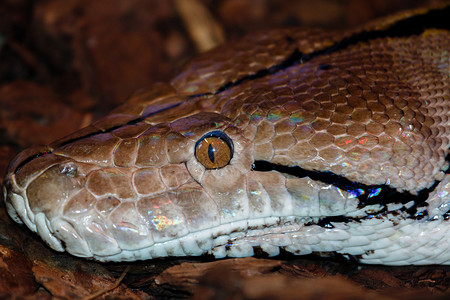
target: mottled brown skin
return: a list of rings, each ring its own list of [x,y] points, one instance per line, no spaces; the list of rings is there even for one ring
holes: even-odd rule
[[[26,224],[57,250],[64,250],[57,240],[78,234],[77,239],[64,241],[67,250],[76,255],[99,258],[117,255],[123,250],[132,251],[210,228],[248,219],[285,216],[316,217],[342,215],[356,211],[359,206],[344,192],[329,191],[331,199],[346,198],[344,207],[338,207],[339,200],[331,200],[318,210],[305,215],[304,196],[320,192],[324,198],[326,185],[303,178],[293,178],[277,172],[256,172],[251,169],[255,160],[288,166],[299,166],[305,170],[328,171],[364,185],[388,185],[398,191],[414,195],[441,180],[435,193],[430,195],[429,209],[436,209],[444,202],[437,193],[449,189],[446,158],[449,149],[450,73],[449,61],[450,37],[448,29],[430,28],[416,34],[367,38],[362,33],[386,30],[407,17],[427,12],[423,10],[397,16],[344,34],[297,28],[278,30],[255,34],[207,53],[191,61],[170,84],[157,84],[135,95],[107,116],[89,126],[46,147],[26,150],[11,163],[5,182],[7,207],[15,220]],[[234,142],[234,154],[229,164],[219,169],[207,169],[194,154],[196,141],[212,130],[224,131]],[[197,255],[185,247],[181,250],[171,249],[162,254],[155,250],[151,257],[170,255]],[[122,259],[142,259],[146,256],[140,252]],[[357,34],[360,39],[345,45],[344,41]],[[26,199],[22,206],[13,194],[20,195]],[[255,191],[267,195],[262,198],[254,197]],[[91,230],[93,226],[103,232],[101,236]],[[155,223],[156,215],[166,218]],[[196,242],[203,251],[209,248]],[[123,229],[122,224],[129,224],[128,231]],[[48,230],[43,224],[52,223]],[[87,229],[76,227],[82,223]]]

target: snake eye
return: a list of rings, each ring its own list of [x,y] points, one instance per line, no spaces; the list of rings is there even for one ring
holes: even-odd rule
[[[195,146],[195,155],[198,161],[207,169],[214,169],[221,168],[227,165],[230,161],[233,155],[233,144],[231,140],[224,132],[220,131],[213,131],[206,134],[200,138],[197,142]]]

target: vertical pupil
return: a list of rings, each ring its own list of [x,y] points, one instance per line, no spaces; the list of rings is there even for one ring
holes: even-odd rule
[[[212,144],[209,144],[208,147],[208,156],[211,162],[214,163],[215,163],[214,147],[213,149]]]

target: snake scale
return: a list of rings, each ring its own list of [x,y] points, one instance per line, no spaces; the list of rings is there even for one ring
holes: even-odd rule
[[[210,254],[216,257],[242,257],[256,254],[274,256],[282,250],[300,255],[314,253],[325,255],[337,254],[362,263],[396,265],[425,264],[450,264],[450,177],[449,173],[450,119],[450,6],[406,12],[342,33],[311,29],[295,28],[266,31],[247,36],[193,59],[170,83],[160,83],[138,93],[108,115],[93,124],[47,146],[30,148],[20,153],[10,164],[4,183],[4,197],[9,215],[35,232],[53,249],[101,261],[129,261],[171,256],[194,256]]]

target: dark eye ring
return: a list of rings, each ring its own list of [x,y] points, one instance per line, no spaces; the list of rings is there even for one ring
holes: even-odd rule
[[[234,149],[232,140],[225,133],[221,131],[213,131],[204,135],[196,142],[195,147],[195,156],[200,163],[207,169],[216,169],[221,168],[228,165],[233,156]]]

